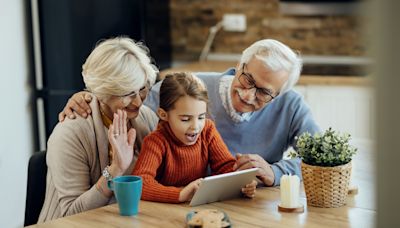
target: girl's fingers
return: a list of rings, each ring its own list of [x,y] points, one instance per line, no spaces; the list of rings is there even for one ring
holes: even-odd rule
[[[237,160],[235,164],[237,169],[245,164],[249,162],[248,156],[247,155],[243,155],[239,154],[241,155],[237,157]]]
[[[246,185],[245,187],[248,188],[254,188],[255,189],[257,185],[257,183],[254,179],[251,183]]]
[[[242,193],[248,197],[253,198],[254,198],[255,194],[255,191],[242,191]]]
[[[193,190],[194,188],[194,192],[196,192],[199,188],[199,184],[197,184],[199,183],[195,184]]]
[[[254,192],[257,190],[254,188],[242,188],[242,192],[245,193],[249,193]]]
[[[242,193],[251,198],[253,198],[255,194],[256,190],[257,183],[254,179],[250,184],[245,185],[244,189],[243,187],[242,189]]]

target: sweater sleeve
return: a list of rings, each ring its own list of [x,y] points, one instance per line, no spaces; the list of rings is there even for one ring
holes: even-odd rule
[[[229,151],[226,145],[223,141],[212,120],[207,120],[206,125],[206,136],[209,140],[208,150],[209,152],[209,160],[211,169],[213,174],[220,174],[234,171],[233,170],[233,167],[236,161]]]
[[[87,121],[80,118],[73,120],[66,120],[62,123],[58,124],[51,135],[48,142],[47,156],[48,174],[53,181],[57,196],[55,199],[59,201],[60,210],[63,217],[103,206],[109,203],[109,199],[97,190],[97,188],[90,183],[98,180],[91,180],[91,169],[89,159],[95,159],[89,156],[95,156],[94,147],[89,141],[89,137],[95,137],[92,129],[91,131]]]
[[[290,128],[288,138],[288,145],[295,147],[295,137],[298,136],[304,132],[308,132],[312,134],[320,131],[320,129],[313,117],[310,109],[304,101],[302,97],[298,96],[294,100],[292,104],[288,107],[293,114],[290,124]],[[294,158],[292,159],[284,160],[274,163],[271,167],[274,173],[275,178],[273,186],[280,185],[280,179],[282,175],[287,174],[295,174],[301,177],[300,158]]]
[[[162,164],[163,160],[163,155],[166,150],[165,145],[158,135],[153,133],[146,137],[145,137],[138,160],[136,163],[133,175],[140,175],[143,179],[142,199],[144,200],[160,202],[171,203],[179,203],[179,196],[182,189],[177,187],[171,186],[165,186],[160,183],[156,180],[157,171]],[[168,175],[167,173],[162,175]]]
[[[148,94],[144,102],[144,104],[154,111],[156,113],[159,106],[159,92],[162,82],[163,81],[159,81],[151,87],[151,89]]]

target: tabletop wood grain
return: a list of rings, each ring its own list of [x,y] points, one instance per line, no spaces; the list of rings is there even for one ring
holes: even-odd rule
[[[267,187],[257,189],[257,193],[254,199],[239,198],[222,202],[218,202],[195,207],[191,207],[187,204],[170,204],[141,201],[140,206],[139,214],[135,216],[125,217],[119,215],[118,206],[114,204],[74,215],[31,226],[31,228],[64,227],[137,227],[185,227],[185,218],[187,213],[193,210],[206,209],[216,209],[224,211],[227,213],[234,227],[358,227],[364,227],[362,228],[374,227],[376,218],[375,187],[375,180],[374,145],[369,143],[358,145],[359,150],[357,155],[353,160],[353,167],[351,185],[358,187],[358,194],[348,196],[346,205],[339,208],[325,208],[307,207],[304,190],[301,191],[301,202],[306,206],[303,214],[278,212],[277,206],[280,202],[280,193],[279,187]]]

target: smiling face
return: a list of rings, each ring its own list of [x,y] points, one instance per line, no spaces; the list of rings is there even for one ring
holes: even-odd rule
[[[268,103],[256,98],[256,90],[263,91],[266,93],[270,94],[274,97],[278,95],[282,87],[287,80],[289,75],[286,71],[282,70],[277,71],[273,71],[266,66],[262,60],[253,57],[245,66],[244,68],[241,68],[236,71],[235,77],[232,83],[231,93],[233,108],[238,112],[250,112],[259,110],[266,106]],[[239,79],[243,73],[250,77],[251,82],[255,87],[251,88],[243,86]]]
[[[183,144],[187,145],[191,145],[195,144],[205,125],[207,106],[207,102],[186,95],[181,97],[174,103],[174,107],[168,111],[166,111],[160,108],[158,111],[161,120],[167,121],[173,133]]]
[[[143,86],[139,91],[134,91],[124,96],[117,96],[113,95],[111,96],[107,99],[103,99],[100,104],[101,106],[102,111],[111,119],[113,119],[113,113],[116,113],[118,109],[125,111],[126,111],[127,115],[127,119],[133,119],[137,117],[139,113],[140,108],[143,103],[143,101],[146,97],[148,92],[148,90],[147,86]]]
[[[148,54],[147,48],[129,38],[125,38],[117,37],[100,42],[88,57],[82,67],[82,75],[85,83],[86,89],[95,95],[99,99],[101,111],[110,119],[113,120],[113,115],[118,109],[126,111],[128,119],[133,119],[137,117],[143,101],[147,94],[148,90],[153,83],[158,71],[150,62]]]

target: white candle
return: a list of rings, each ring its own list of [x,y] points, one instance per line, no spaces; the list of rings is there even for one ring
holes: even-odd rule
[[[281,207],[290,208],[296,208],[300,206],[299,201],[299,195],[300,181],[298,176],[296,175],[283,175],[281,178],[280,184],[281,200]]]

